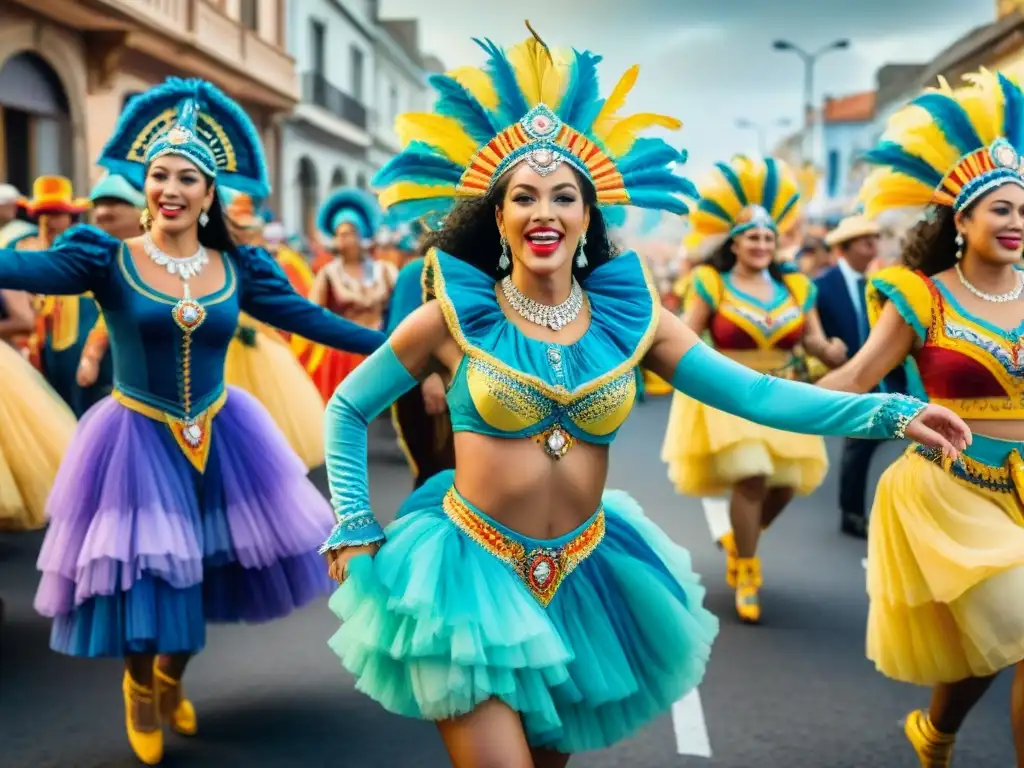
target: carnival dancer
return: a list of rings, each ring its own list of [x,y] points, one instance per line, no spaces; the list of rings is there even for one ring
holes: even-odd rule
[[[883,674],[901,681],[934,687],[929,711],[911,712],[904,729],[923,766],[948,766],[955,738],[966,716],[1000,670],[1016,665],[1011,712],[1018,767],[1024,765],[1024,614],[1019,598],[1024,585],[1024,379],[1020,351],[1024,317],[1024,275],[1020,268],[1024,230],[1024,92],[1014,79],[984,70],[968,78],[970,85],[953,90],[943,81],[894,115],[878,147],[865,158],[880,167],[868,177],[861,192],[869,217],[888,209],[927,208],[923,221],[910,233],[903,250],[905,265],[880,270],[869,282],[868,304],[874,325],[867,343],[849,363],[820,381],[821,386],[852,391],[870,391],[909,356],[915,357],[928,398],[959,413],[975,432],[972,444],[954,461],[927,446],[914,445],[884,472],[877,487],[868,534],[868,656]]]
[[[308,469],[322,466],[324,462],[323,400],[313,381],[292,351],[288,341],[279,332],[256,320],[246,313],[241,313],[235,336],[228,348],[225,364],[225,381],[250,393],[262,403]],[[267,248],[263,235],[264,223],[256,214],[254,202],[250,195],[221,187],[222,196],[230,200],[225,209],[226,219],[234,242],[245,246]]]
[[[188,659],[204,647],[207,621],[262,621],[279,618],[323,593],[327,585],[315,548],[332,523],[329,508],[263,407],[247,393],[224,385],[223,361],[241,309],[263,321],[363,354],[372,351],[384,337],[318,308],[292,292],[282,272],[264,249],[238,246],[230,239],[215,186],[222,182],[261,198],[268,193],[267,171],[257,132],[241,108],[208,82],[172,78],[131,100],[98,163],[144,187],[146,235],[122,242],[88,225],[72,228],[47,252],[0,250],[0,285],[41,293],[74,294],[93,291],[105,314],[115,371],[115,393],[89,411],[67,453],[48,503],[51,522],[38,562],[43,577],[34,603],[39,612],[54,619],[50,646],[61,653],[85,657],[124,657],[126,665],[123,686],[129,742],[144,763],[158,764],[163,752],[162,721],[183,735],[197,732],[195,710],[182,694],[181,677]]]
[[[38,233],[38,227],[22,219],[17,218],[18,202],[22,197],[17,188],[9,184],[0,184],[0,247],[13,247],[19,239]]]
[[[787,230],[799,213],[797,181],[787,166],[777,160],[736,157],[730,164],[720,163],[699,189],[699,203],[690,216],[689,248],[709,255],[707,262],[692,269],[683,320],[697,335],[707,332],[714,347],[737,362],[756,371],[791,378],[802,378],[799,347],[834,366],[846,361],[843,343],[824,336],[815,306],[815,287],[803,274],[781,270],[775,259],[779,233]],[[822,483],[828,467],[824,441],[815,435],[789,433],[741,418],[680,392],[673,399],[662,453],[670,479],[681,494],[701,497],[729,492],[732,530],[718,541],[726,554],[726,582],[736,590],[735,607],[740,620],[756,624],[761,616],[759,597],[762,576],[757,547],[761,533],[775,520],[795,494],[808,495]]]
[[[454,438],[446,397],[446,383],[440,372],[433,372],[414,388],[400,396],[391,406],[392,422],[399,442],[414,478],[414,487],[418,488],[429,479],[440,472],[454,468]],[[425,259],[420,257],[408,262],[398,273],[387,311],[386,335],[390,336],[403,321],[424,303],[423,274]],[[415,248],[411,243],[405,242],[403,250]]]
[[[428,287],[436,298],[410,314],[383,346],[342,384],[327,408],[327,451],[332,501],[340,520],[324,546],[340,587],[331,604],[344,623],[330,643],[361,689],[395,713],[437,721],[454,766],[505,765],[564,766],[570,754],[611,745],[659,715],[701,680],[718,623],[701,605],[703,593],[686,551],[674,545],[624,492],[603,491],[610,442],[634,405],[637,365],[641,362],[694,397],[782,428],[871,436],[909,433],[953,454],[969,435],[960,421],[944,409],[889,395],[847,396],[760,375],[709,350],[680,320],[661,309],[646,267],[634,252],[612,257],[600,205],[631,204],[685,213],[680,194],[693,188],[671,168],[682,156],[663,140],[637,136],[651,125],[677,129],[679,121],[659,115],[625,116],[619,113],[638,72],[631,68],[604,102],[596,93],[598,56],[586,51],[553,53],[535,37],[507,51],[481,40],[490,60],[484,70],[465,68],[431,78],[440,95],[434,115],[407,115],[399,119],[408,147],[375,177],[383,202],[411,218],[448,211],[444,226],[428,239]],[[453,377],[448,396],[456,442],[456,471],[438,474],[410,496],[385,534],[372,515],[367,492],[366,442],[368,422],[435,369]]]
[[[77,370],[89,334],[100,317],[99,308],[91,295],[75,296],[35,296],[37,327],[33,355],[48,382],[79,418],[94,403],[109,393],[102,385],[85,389],[77,383]],[[39,251],[48,249],[91,205],[89,199],[74,197],[71,180],[61,176],[41,176],[34,182],[32,199],[22,198],[19,202],[29,215],[38,221],[39,233],[19,240],[13,247],[24,250]]]
[[[331,240],[335,258],[318,271],[309,298],[318,305],[367,328],[380,329],[384,312],[394,285],[396,271],[393,265],[373,258],[369,250],[382,219],[378,203],[370,193],[356,188],[347,188],[335,192],[323,204],[318,212],[317,226],[322,236]],[[338,384],[364,359],[361,355],[328,350],[312,374],[325,402],[331,397]]]

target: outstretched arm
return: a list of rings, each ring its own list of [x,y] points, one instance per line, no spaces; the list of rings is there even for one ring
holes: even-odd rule
[[[839,391],[861,393],[869,392],[876,388],[891,371],[906,360],[911,353],[916,339],[914,331],[903,318],[894,304],[888,303],[881,312],[881,316],[873,327],[867,340],[858,352],[848,362],[832,371],[818,381],[816,386]]]
[[[961,419],[947,409],[928,405],[909,397],[889,394],[849,395],[757,373],[715,352],[699,340],[694,333],[670,313],[662,311],[655,341],[645,360],[645,366],[672,383],[677,390],[712,407],[770,427],[800,433],[882,439],[908,437],[928,446],[941,448],[952,457],[970,441],[970,431]]]
[[[51,249],[43,251],[0,249],[0,288],[20,290],[43,295],[77,295],[92,291],[102,283],[111,259],[121,242],[88,225],[79,225],[71,228],[58,238]]]
[[[328,403],[325,418],[325,455],[332,503],[338,522],[320,551],[325,552],[372,544],[384,538],[382,529],[371,511],[367,475],[367,432],[369,423],[388,408],[399,397],[417,384],[418,379],[426,374],[435,351],[450,338],[439,306],[432,301],[417,310],[396,329],[389,341],[355,369],[339,386]]]
[[[241,302],[243,311],[272,326],[334,348],[369,355],[386,340],[383,334],[348,321],[298,295],[294,290],[283,271],[270,254],[264,248],[239,248],[237,252],[243,279]]]

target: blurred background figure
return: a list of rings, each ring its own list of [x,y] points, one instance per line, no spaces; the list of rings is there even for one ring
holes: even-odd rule
[[[812,279],[815,279],[828,270],[834,265],[835,261],[825,241],[821,238],[812,236],[805,239],[796,254],[795,261],[800,271]]]
[[[17,188],[9,184],[0,184],[0,247],[13,247],[19,239],[37,233],[37,227],[24,220],[17,217],[18,211],[18,203],[21,198],[21,194]]]
[[[142,192],[134,187],[125,177],[114,174],[106,174],[96,185],[90,193],[90,200],[92,204],[92,220],[96,227],[121,240],[141,235],[143,231],[140,218],[145,204],[145,198]]]

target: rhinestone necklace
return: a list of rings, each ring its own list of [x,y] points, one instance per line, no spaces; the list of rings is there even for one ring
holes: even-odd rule
[[[503,294],[513,309],[525,319],[536,324],[558,331],[576,319],[582,309],[584,298],[583,291],[577,280],[573,277],[573,283],[569,298],[555,306],[539,303],[523,294],[515,285],[510,276],[506,276],[501,282]]]
[[[185,282],[200,273],[209,260],[205,247],[201,243],[195,254],[190,257],[175,257],[163,252],[154,242],[151,235],[147,230],[143,237],[143,247],[149,257],[155,264],[165,267],[169,274],[176,275]]]
[[[1018,300],[1024,290],[1024,276],[1019,273],[1017,275],[1018,284],[1015,288],[1003,294],[990,294],[982,291],[969,282],[964,275],[959,264],[955,264],[955,270],[962,285],[970,292],[979,298],[986,301],[997,303],[1003,303]]]

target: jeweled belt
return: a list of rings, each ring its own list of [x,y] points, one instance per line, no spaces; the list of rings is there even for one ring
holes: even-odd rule
[[[200,414],[187,418],[178,417],[149,404],[131,397],[118,390],[113,390],[112,395],[120,404],[133,411],[149,418],[167,425],[180,449],[192,465],[201,473],[205,472],[212,438],[212,420],[224,405],[227,399],[228,391],[224,391]]]
[[[994,466],[980,461],[961,452],[955,462],[945,456],[940,450],[917,445],[907,449],[940,466],[956,479],[967,484],[994,492],[1014,494],[1017,502],[1014,522],[1024,528],[1024,458],[1018,450],[1014,449],[1007,456],[1002,466]]]
[[[443,502],[444,511],[460,530],[489,552],[512,568],[528,590],[542,606],[547,607],[565,578],[594,551],[603,538],[605,531],[605,515],[603,509],[599,510],[587,527],[564,545],[556,547],[538,547],[528,550],[522,542],[504,533],[492,525],[460,498],[453,487],[447,493]]]

